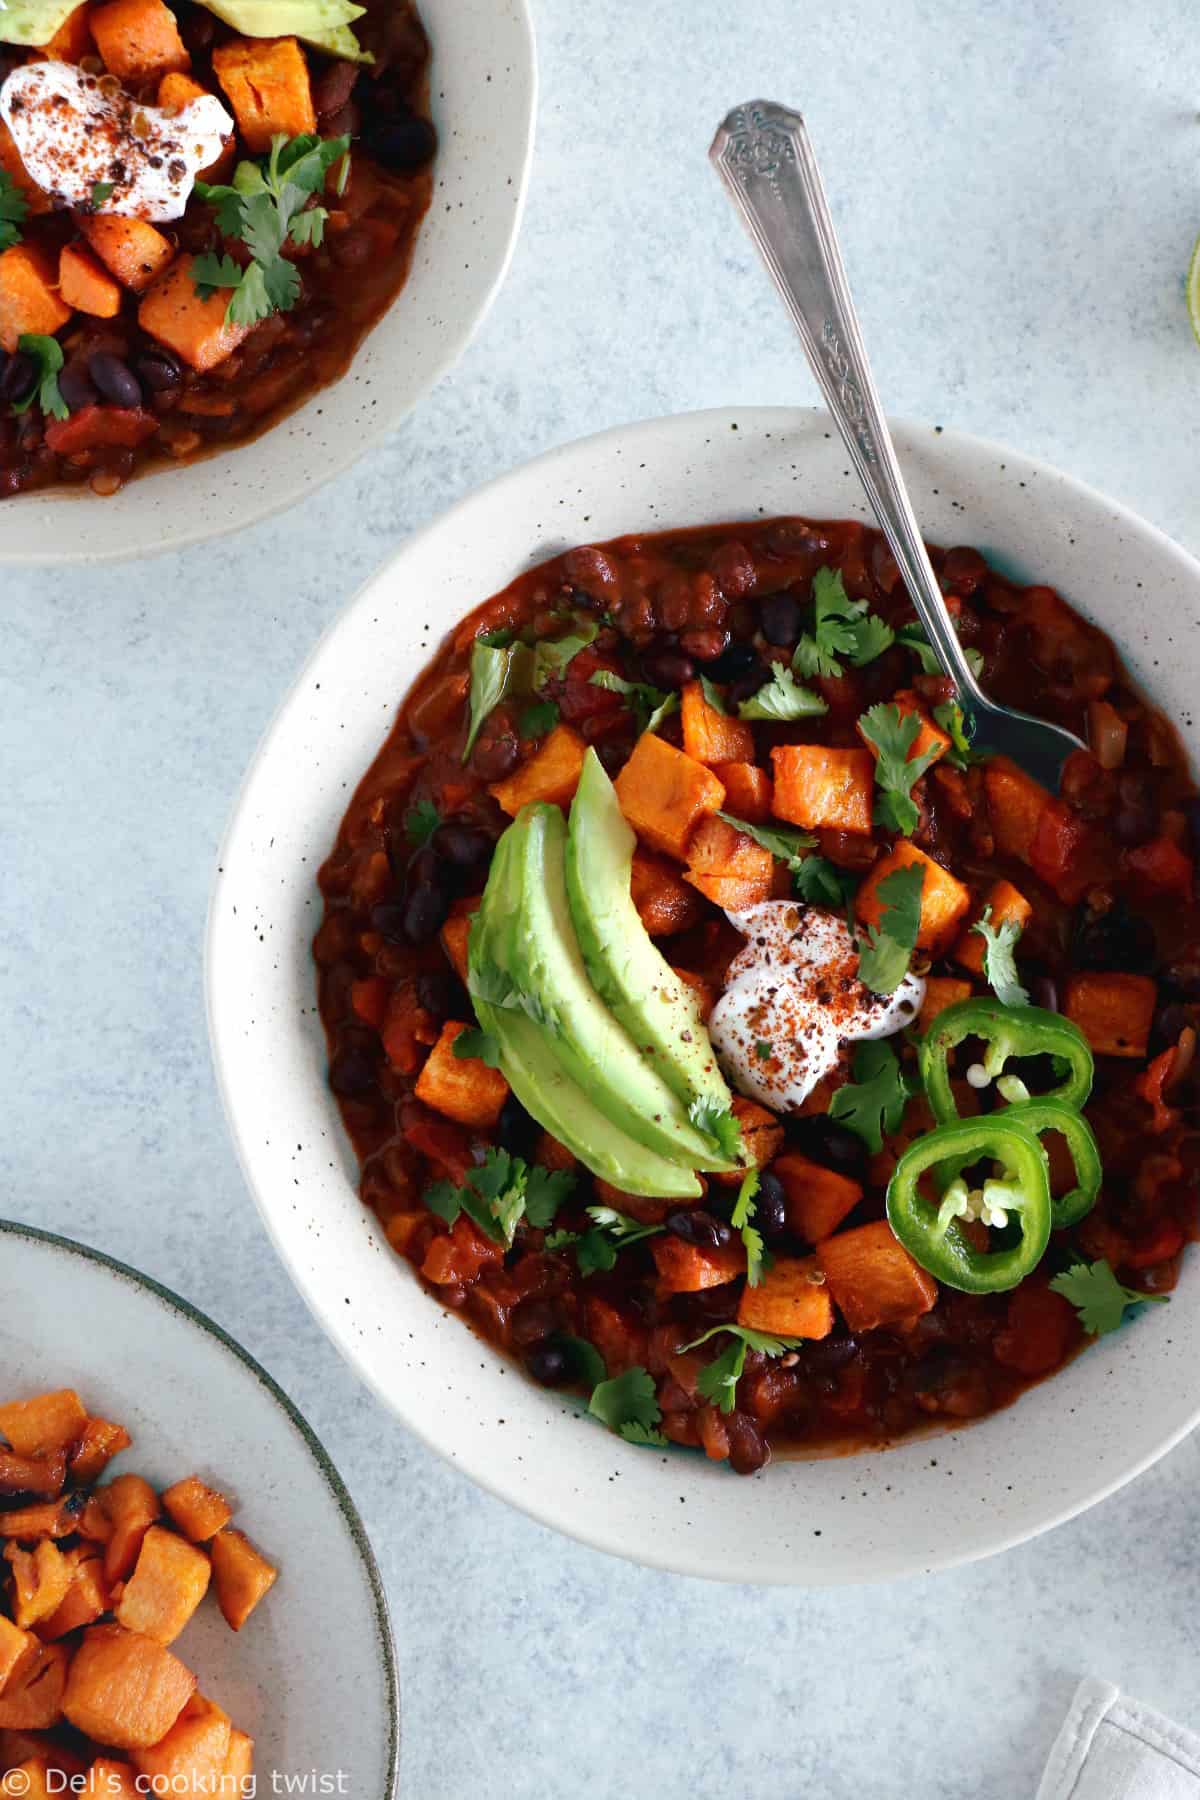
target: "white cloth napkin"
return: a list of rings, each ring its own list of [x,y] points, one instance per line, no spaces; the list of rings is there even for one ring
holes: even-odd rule
[[[1083,1680],[1075,1694],[1065,1722],[1053,1746],[1035,1800],[1200,1800],[1200,1738],[1106,1682]]]

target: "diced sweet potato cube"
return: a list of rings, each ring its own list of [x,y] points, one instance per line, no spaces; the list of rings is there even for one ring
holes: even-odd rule
[[[675,1236],[666,1234],[649,1241],[658,1274],[658,1288],[661,1295],[677,1292],[695,1292],[730,1282],[746,1272],[745,1252],[740,1242],[713,1249],[686,1244]]]
[[[760,902],[772,894],[773,885],[765,886],[761,879],[697,874],[685,877],[703,897],[726,912],[736,913]]]
[[[903,690],[894,694],[890,703],[895,705],[902,717],[915,714],[920,722],[920,728],[908,752],[907,760],[913,760],[931,749],[936,750],[935,764],[951,747],[953,741],[949,734],[936,725],[919,696],[912,690]],[[866,738],[860,721],[856,728],[868,746],[873,757],[879,754]]]
[[[180,256],[146,293],[139,309],[139,320],[144,330],[178,354],[193,370],[207,372],[226,360],[248,336],[251,327],[225,321],[229,297],[227,290],[218,290],[202,300],[196,292],[193,258]]]
[[[927,1032],[938,1015],[952,1005],[969,998],[973,990],[969,981],[946,977],[930,977],[926,979],[925,994],[919,1018],[919,1027],[922,1033]]]
[[[180,36],[175,16],[164,0],[106,0],[106,3],[92,9],[89,22],[94,41],[107,70],[128,87],[159,79],[167,73],[188,70],[191,65],[190,56]]]
[[[198,1692],[189,1700],[164,1738],[152,1747],[133,1750],[131,1761],[143,1779],[143,1791],[153,1794],[194,1796],[222,1794],[226,1791],[220,1786],[231,1744],[231,1721],[226,1713]]]
[[[700,903],[673,866],[662,857],[640,848],[634,852],[631,870],[631,896],[644,928],[653,937],[667,936],[690,928],[703,916]]]
[[[817,1245],[816,1258],[826,1278],[833,1299],[853,1334],[904,1321],[929,1311],[937,1301],[938,1283],[921,1268],[895,1237],[886,1219],[836,1234]]]
[[[737,817],[751,823],[764,823],[772,812],[772,784],[766,770],[749,761],[731,761],[717,766],[715,772],[726,788],[725,810]]]
[[[170,73],[163,77],[158,89],[157,102],[161,109],[172,112],[181,111],[196,100],[207,96],[209,91],[189,75],[181,73]],[[236,160],[236,136],[231,132],[217,158],[199,171],[199,179],[215,184],[224,181],[232,171]]]
[[[917,948],[938,954],[954,939],[971,902],[969,890],[943,867],[906,839],[899,839],[888,854],[876,862],[858,890],[855,905],[859,921],[879,927],[885,904],[877,897],[880,884],[899,869],[915,864],[922,866],[925,872],[921,898],[921,917],[917,940]]]
[[[11,352],[16,350],[21,336],[27,334],[52,336],[71,319],[71,311],[62,301],[57,291],[57,266],[49,252],[36,243],[21,241],[0,254],[0,347]]]
[[[685,969],[677,968],[673,972],[691,991],[696,999],[702,1021],[706,1023],[718,997],[718,988],[701,976]]]
[[[1157,998],[1156,982],[1148,976],[1118,972],[1076,974],[1067,982],[1064,1007],[1065,1015],[1082,1031],[1092,1049],[1098,1054],[1140,1059],[1145,1057]]]
[[[823,827],[854,833],[871,833],[875,759],[868,750],[830,748],[819,745],[783,745],[771,751],[774,772],[773,809],[776,816],[808,829]]]
[[[696,827],[687,850],[688,869],[684,879],[711,899],[725,891],[713,888],[714,881],[744,883],[748,891],[741,903],[746,906],[771,896],[776,861],[770,852],[716,816],[708,816]]]
[[[460,1213],[449,1233],[440,1232],[429,1244],[419,1271],[425,1279],[436,1285],[461,1285],[474,1281],[482,1269],[503,1260],[503,1247],[479,1230],[465,1214]]]
[[[101,1490],[99,1499],[114,1530],[105,1547],[105,1577],[110,1582],[127,1579],[133,1569],[147,1531],[160,1515],[158,1498],[150,1484],[135,1473],[118,1476],[107,1488]]]
[[[93,43],[90,26],[90,8],[86,0],[82,1],[67,16],[52,37],[41,49],[47,60],[77,64],[86,56],[92,53]]]
[[[833,1303],[815,1257],[778,1256],[757,1287],[745,1287],[739,1302],[737,1321],[742,1326],[783,1336],[817,1339],[829,1336],[834,1324]]]
[[[227,1526],[212,1540],[211,1553],[216,1596],[222,1613],[232,1630],[239,1630],[276,1580],[278,1571],[255,1547],[243,1532]]]
[[[112,215],[81,216],[79,224],[89,244],[101,261],[123,286],[138,294],[144,293],[174,258],[175,252],[171,242],[152,225],[145,221]]]
[[[6,124],[0,119],[0,168],[23,195],[27,203],[27,216],[36,217],[52,210],[52,201],[28,173],[16,144]]]
[[[63,247],[59,261],[59,290],[63,304],[97,318],[113,318],[120,312],[123,294],[119,285],[88,249],[78,244],[70,244]]]
[[[131,1445],[131,1437],[123,1426],[98,1417],[90,1417],[86,1421],[76,1449],[69,1465],[71,1478],[77,1485],[84,1486],[94,1483],[113,1458]]]
[[[192,1617],[208,1588],[211,1572],[209,1560],[204,1552],[174,1532],[156,1525],[146,1532],[132,1577],[127,1581],[116,1612],[117,1621],[131,1631],[141,1633],[163,1644],[171,1644]]]
[[[54,1499],[60,1494],[65,1483],[67,1462],[65,1451],[58,1450],[44,1457],[22,1457],[12,1451],[0,1450],[0,1495],[29,1495],[44,1499]]]
[[[63,1699],[67,1676],[68,1652],[61,1644],[43,1644],[33,1637],[26,1652],[10,1675],[0,1694],[0,1731],[45,1731],[59,1723],[63,1713]]]
[[[67,1536],[82,1528],[82,1515],[75,1496],[67,1499],[26,1506],[3,1514],[3,1535],[14,1541],[34,1542],[44,1537],[56,1539]]]
[[[747,1167],[766,1168],[782,1148],[784,1129],[773,1112],[745,1096],[735,1094],[730,1110],[740,1126]],[[730,1172],[714,1171],[707,1178],[721,1185],[735,1186],[740,1184],[745,1172],[744,1167]]]
[[[479,1059],[455,1057],[453,1048],[455,1040],[468,1027],[464,1022],[447,1021],[418,1078],[414,1090],[419,1100],[457,1122],[473,1129],[486,1130],[495,1127],[508,1094],[508,1085],[503,1075]]]
[[[811,1160],[798,1152],[789,1151],[775,1158],[771,1170],[783,1184],[787,1194],[786,1211],[789,1229],[806,1242],[816,1244],[833,1233],[862,1198],[863,1190],[859,1183]]]
[[[3,1694],[6,1684],[22,1660],[34,1646],[33,1638],[0,1612],[0,1694]]]
[[[193,1543],[205,1543],[230,1522],[233,1510],[224,1495],[206,1485],[193,1474],[173,1484],[161,1496],[163,1507],[177,1528]]]
[[[106,1512],[102,1501],[95,1493],[88,1497],[82,1512],[73,1528],[78,1530],[80,1535],[89,1541],[106,1545],[113,1539],[114,1527]]]
[[[505,812],[514,817],[527,804],[542,802],[563,806],[568,805],[575,793],[587,747],[584,739],[568,725],[557,725],[532,758],[517,769],[512,776],[491,786],[489,791]]]
[[[986,762],[983,776],[992,830],[997,850],[1028,863],[1041,816],[1051,797],[1047,791],[1015,764],[1002,757],[995,757]]]
[[[12,1569],[14,1619],[18,1627],[27,1630],[51,1616],[63,1602],[71,1584],[72,1568],[54,1541],[45,1538],[32,1550],[10,1541],[2,1553]]]
[[[74,1444],[83,1431],[87,1421],[86,1409],[74,1389],[64,1389],[0,1405],[0,1434],[17,1454],[38,1458]],[[0,1519],[0,1536],[4,1522]]]
[[[232,106],[243,141],[253,153],[266,152],[276,134],[290,137],[316,132],[316,120],[307,61],[295,37],[270,39],[237,38],[217,47],[212,56],[213,69]]]
[[[109,1599],[108,1588],[104,1579],[102,1556],[92,1545],[79,1545],[64,1553],[70,1572],[70,1585],[64,1598],[54,1613],[39,1625],[39,1635],[48,1642],[93,1623],[108,1609]]]
[[[452,909],[441,930],[440,939],[448,959],[462,982],[466,983],[468,977],[468,961],[469,939],[473,912],[479,903],[473,900],[471,912]]]
[[[643,733],[614,784],[623,815],[640,837],[653,848],[684,861],[689,840],[700,819],[721,809],[725,799],[725,787],[709,769],[653,733]]]
[[[751,725],[719,711],[709,703],[698,680],[684,685],[681,698],[681,717],[684,752],[697,761],[709,765],[727,762],[752,763],[755,749],[753,731]]]
[[[129,1764],[114,1759],[102,1757],[92,1763],[87,1773],[88,1784],[84,1791],[89,1800],[138,1800],[144,1791],[137,1786],[135,1772]],[[217,1790],[224,1794],[237,1794],[238,1790],[230,1788]]]
[[[170,1651],[149,1637],[127,1631],[119,1625],[100,1625],[87,1629],[71,1665],[61,1708],[72,1725],[94,1741],[119,1749],[143,1749],[158,1744],[166,1736],[196,1689],[196,1676]]]
[[[1032,915],[1033,910],[1029,901],[1009,881],[1001,879],[994,883],[987,892],[979,917],[990,906],[990,925],[995,931],[1004,923],[1014,922],[1023,930]],[[953,950],[953,958],[964,967],[979,975],[983,974],[986,943],[981,933],[969,927],[961,935]]]
[[[245,1733],[235,1728],[231,1731],[230,1746],[223,1773],[222,1794],[233,1796],[237,1800],[243,1795],[250,1796],[253,1792],[253,1782],[254,1740]]]
[[[0,1800],[51,1800],[51,1796],[64,1790],[58,1786],[51,1786],[48,1761],[42,1756],[36,1756],[7,1771],[0,1779]]]

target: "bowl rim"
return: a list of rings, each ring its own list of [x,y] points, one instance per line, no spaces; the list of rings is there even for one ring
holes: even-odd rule
[[[348,618],[371,607],[375,591],[394,566],[429,538],[449,530],[486,497],[496,500],[537,474],[550,471],[563,455],[620,444],[632,448],[667,425],[715,434],[740,427],[780,433],[834,420],[822,406],[722,406],[638,419],[556,445],[477,486],[402,541],[324,628],[271,714],[239,784],[216,855],[205,930],[204,969],[205,1007],[215,1079],[237,1159],[265,1230],[311,1314],[366,1387],[429,1449],[488,1493],[544,1525],[597,1551],[675,1574],[721,1582],[777,1586],[865,1585],[960,1567],[1012,1549],[1066,1523],[1113,1495],[1164,1457],[1200,1424],[1200,1382],[1188,1413],[1150,1448],[1086,1491],[1049,1509],[1043,1518],[1000,1532],[987,1542],[918,1559],[908,1552],[881,1556],[863,1577],[835,1576],[817,1582],[800,1566],[794,1576],[747,1574],[744,1568],[704,1568],[666,1546],[631,1550],[621,1543],[617,1531],[583,1527],[541,1498],[536,1484],[530,1489],[493,1473],[485,1452],[446,1444],[408,1412],[402,1392],[389,1389],[374,1375],[336,1313],[324,1313],[308,1287],[301,1265],[254,1180],[241,1117],[227,1079],[216,1018],[215,941],[230,847],[240,831],[259,766],[285,712],[309,682],[313,669]],[[1046,461],[1003,442],[900,415],[888,415],[888,426],[900,437],[936,437],[940,447],[952,454],[957,446],[1007,465],[1017,464],[1062,485],[1087,505],[1105,509],[1110,527],[1126,526],[1152,541],[1200,587],[1200,560],[1157,526],[1101,490]],[[520,573],[555,554],[549,549],[522,566]],[[988,1422],[987,1418],[964,1427],[948,1426],[942,1436]],[[736,524],[732,515],[712,523]],[[345,1136],[339,1116],[334,1125]]]
[[[304,1415],[263,1365],[226,1330],[194,1304],[153,1277],[95,1247],[44,1228],[0,1217],[0,1237],[22,1238],[80,1258],[138,1287],[215,1341],[220,1348],[241,1363],[296,1430],[329,1489],[362,1565],[374,1606],[377,1637],[382,1656],[388,1713],[387,1780],[381,1800],[394,1800],[398,1789],[401,1734],[401,1706],[397,1657],[389,1606],[381,1575],[363,1520],[333,1460]]]
[[[221,540],[281,516],[328,487],[403,426],[433,390],[466,355],[485,324],[511,270],[528,203],[540,101],[540,69],[532,0],[510,0],[518,33],[523,38],[527,61],[528,99],[516,185],[517,191],[503,253],[478,299],[464,335],[447,344],[431,360],[401,413],[379,418],[345,433],[342,447],[324,457],[317,468],[310,466],[300,483],[257,504],[242,516],[193,526],[152,522],[142,541],[95,550],[75,544],[66,549],[33,545],[6,548],[0,533],[0,567],[97,567],[150,559]],[[218,448],[174,466],[166,462],[137,478],[137,484],[155,482],[226,457],[234,458],[236,482],[239,457],[251,458],[259,444],[301,413],[307,405],[351,377],[354,361],[333,382],[307,393],[263,431],[243,443]],[[16,495],[2,502],[3,508],[90,506],[96,497],[61,486]],[[360,341],[354,358],[383,324],[403,294],[402,287]],[[44,520],[44,535],[52,537],[53,512]],[[243,492],[253,481],[236,483]]]

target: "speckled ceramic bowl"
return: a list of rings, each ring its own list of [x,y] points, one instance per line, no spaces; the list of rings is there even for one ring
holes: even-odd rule
[[[428,389],[458,360],[484,317],[507,272],[523,209],[533,144],[537,90],[536,52],[528,0],[419,0],[431,41],[433,113],[441,135],[432,205],[418,237],[409,282],[361,347],[349,372],[253,443],[137,478],[112,498],[101,500],[87,490],[59,489],[6,500],[0,508],[0,564],[95,562],[179,549],[241,528],[300,501],[349,465],[399,424]]]
[[[865,516],[863,493],[824,414],[757,409],[683,416],[613,431],[550,454],[472,496],[404,547],[327,634],[283,706],[247,778],[220,859],[210,922],[208,991],[215,1060],[244,1169],[275,1243],[313,1311],[353,1366],[423,1439],[482,1484],[545,1522],[606,1550],[690,1574],[809,1585],[870,1580],[936,1568],[994,1552],[1057,1523],[1107,1495],[1171,1447],[1200,1417],[1200,1254],[1193,1251],[1171,1305],[1150,1310],[1008,1410],[961,1431],[847,1459],[780,1461],[747,1480],[690,1452],[637,1450],[608,1435],[567,1400],[533,1386],[420,1289],[408,1267],[396,1259],[355,1194],[356,1170],[328,1088],[309,943],[321,914],[314,878],[351,794],[391,725],[398,701],[445,631],[527,566],[577,541],[769,514]],[[978,546],[1017,580],[1050,582],[1115,637],[1136,673],[1197,746],[1196,645],[1200,640],[1200,566],[1153,528],[1066,476],[988,443],[911,424],[895,433],[918,513],[931,539]]]
[[[395,1663],[385,1597],[361,1521],[337,1472],[306,1422],[266,1372],[217,1325],[159,1284],[94,1250],[33,1229],[0,1221],[0,1394],[5,1399],[72,1385],[98,1414],[125,1423],[134,1445],[112,1468],[136,1470],[161,1487],[194,1471],[228,1493],[236,1505],[235,1521],[280,1567],[280,1578],[242,1633],[233,1634],[211,1601],[205,1601],[174,1648],[199,1675],[201,1688],[255,1738],[258,1792],[287,1792],[285,1778],[312,1780],[312,1771],[330,1775],[331,1785],[297,1790],[392,1800],[396,1785],[399,1721]]]

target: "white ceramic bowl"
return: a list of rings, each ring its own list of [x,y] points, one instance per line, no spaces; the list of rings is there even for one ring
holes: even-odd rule
[[[236,1504],[235,1522],[280,1566],[280,1578],[241,1633],[231,1633],[212,1600],[206,1600],[174,1647],[200,1678],[201,1688],[255,1738],[259,1792],[288,1791],[283,1778],[345,1771],[345,1784],[318,1790],[388,1800],[395,1793],[399,1724],[395,1663],[385,1596],[360,1519],[329,1457],[293,1405],[260,1366],[212,1321],[146,1276],[71,1241],[0,1220],[0,1398],[13,1398],[72,1385],[96,1413],[126,1424],[134,1444],[111,1468],[141,1472],[158,1488],[193,1472],[227,1492]]]
[[[301,500],[344,470],[398,425],[423,395],[460,357],[485,316],[508,270],[523,210],[532,152],[537,96],[536,52],[528,0],[419,0],[432,47],[433,115],[441,133],[432,204],[418,238],[409,280],[394,304],[361,346],[346,377],[317,394],[257,441],[135,479],[115,496],[101,500],[88,490],[58,489],[5,500],[0,508],[0,564],[94,562],[174,550],[242,528]]]
[[[692,1453],[632,1449],[524,1378],[433,1301],[392,1253],[355,1194],[355,1166],[328,1088],[309,946],[321,912],[313,877],[406,689],[447,629],[526,567],[570,545],[636,532],[766,515],[865,516],[863,495],[825,414],[766,409],[681,416],[609,432],[550,454],[470,497],[402,548],[325,636],[278,715],[247,777],[220,859],[210,919],[208,993],[215,1061],[243,1167],[275,1243],[312,1310],[355,1369],[416,1433],[484,1486],[546,1522],[603,1549],[690,1574],[811,1585],[883,1578],[982,1557],[1047,1528],[1100,1499],[1166,1451],[1200,1417],[1200,1259],[1193,1252],[1176,1294],[1002,1413],[959,1432],[849,1459],[778,1462],[747,1480]],[[1116,638],[1135,673],[1197,746],[1195,642],[1200,631],[1200,566],[1150,526],[1064,475],[993,445],[911,424],[897,429],[897,443],[918,512],[931,540],[978,546],[1019,579],[1050,582]]]

